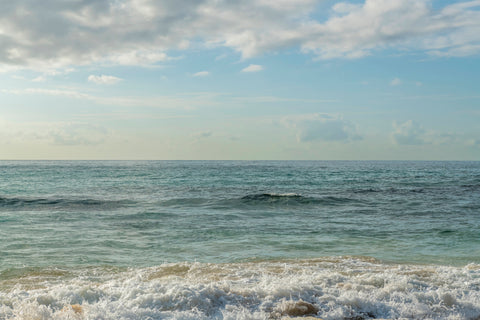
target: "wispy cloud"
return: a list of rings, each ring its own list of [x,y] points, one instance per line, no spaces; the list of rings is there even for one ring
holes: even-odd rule
[[[97,145],[103,143],[108,134],[108,130],[106,128],[96,125],[84,123],[65,123],[49,131],[47,137],[50,138],[52,143],[56,145],[70,146],[87,145]]]
[[[323,59],[338,57],[355,58],[371,55],[375,50],[381,50],[385,48],[398,48],[402,50],[422,50],[430,54],[449,56],[461,56],[472,55],[480,53],[480,34],[478,33],[480,13],[477,9],[480,5],[479,1],[464,1],[450,5],[435,11],[431,6],[431,1],[425,0],[409,0],[401,1],[379,0],[366,0],[363,4],[353,5],[337,5],[333,7],[335,13],[324,23],[314,22],[305,28],[306,38],[302,43],[302,47],[305,51],[313,52]]]
[[[241,102],[242,103],[285,103],[306,103],[310,104],[327,103],[334,103],[340,101],[335,99],[317,99],[295,98],[291,98],[275,96],[251,96],[247,97],[244,96],[240,97],[232,97],[232,100]]]
[[[390,85],[393,86],[398,86],[402,84],[402,80],[398,78],[395,78],[391,80]]]
[[[128,107],[149,107],[167,109],[171,108],[186,109],[193,109],[204,106],[219,106],[223,104],[218,98],[222,95],[215,93],[203,92],[197,93],[188,93],[178,96],[150,96],[146,97],[142,96],[99,96],[77,90],[63,89],[28,88],[24,89],[11,90],[3,89],[0,92],[7,94],[22,95],[33,95],[54,96],[86,100],[99,104],[106,105]]]
[[[43,76],[39,76],[33,79],[32,78],[32,82],[44,82],[46,81],[46,77],[42,75]]]
[[[73,90],[61,89],[55,89],[33,88],[25,88],[27,89],[9,90],[4,89],[0,91],[3,93],[19,95],[32,94],[52,96],[60,96],[78,99],[85,99],[94,100],[94,97],[88,94],[82,93],[78,91]]]
[[[19,95],[33,95],[56,96],[74,99],[81,99],[90,101],[98,104],[127,107],[141,107],[168,108],[195,109],[204,106],[234,106],[245,105],[245,103],[288,103],[303,104],[336,103],[340,101],[333,99],[315,99],[293,98],[274,96],[251,96],[247,97],[215,92],[204,92],[184,93],[179,95],[159,96],[122,96],[118,95],[112,96],[100,96],[73,89],[26,88],[9,90],[5,89],[0,89],[0,93]]]
[[[194,133],[192,136],[199,139],[207,138],[211,137],[213,133],[211,132],[213,131],[208,130],[206,131],[202,131]]]
[[[110,132],[107,128],[94,124],[82,122],[13,122],[0,119],[1,128],[0,129],[0,142],[17,143],[33,143],[37,142],[49,145],[66,146],[89,146],[102,144],[109,136]]]
[[[421,145],[429,143],[429,139],[426,131],[420,124],[413,120],[409,120],[402,123],[394,122],[393,127],[394,125],[394,131],[392,135],[394,142],[400,145]]]
[[[99,76],[95,75],[91,75],[88,77],[88,81],[96,84],[107,85],[112,85],[117,83],[123,80],[123,79],[113,76],[105,75],[101,75]]]
[[[194,77],[205,77],[210,75],[210,72],[206,71],[202,71],[198,72],[192,75]]]
[[[258,72],[264,70],[264,67],[260,65],[250,64],[249,66],[243,69],[242,68],[242,72],[250,73],[253,72]]]
[[[393,128],[392,137],[395,144],[400,145],[409,145],[413,146],[418,145],[455,145],[474,146],[477,140],[468,135],[459,133],[443,132],[432,130],[428,130],[415,120],[408,120],[404,122],[399,122],[395,121],[393,124]]]
[[[350,122],[344,120],[341,116],[328,114],[317,114],[312,114],[286,117],[282,121],[285,126],[296,129],[297,133],[297,140],[300,142],[325,141],[330,142],[345,142],[359,140],[363,138],[358,134],[357,134],[355,126]]]

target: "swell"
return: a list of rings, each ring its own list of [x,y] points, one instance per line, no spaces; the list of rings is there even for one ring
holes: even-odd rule
[[[364,201],[352,198],[333,196],[305,196],[295,193],[254,193],[239,197],[231,198],[178,198],[160,202],[160,206],[171,207],[200,207],[216,209],[240,208],[242,209],[268,207],[299,206],[340,206],[355,203],[361,204]]]
[[[318,197],[310,196],[303,196],[299,194],[295,193],[285,193],[281,194],[273,193],[260,193],[258,194],[253,194],[247,195],[238,200],[245,204],[251,204],[255,205],[262,204],[276,204],[281,205],[285,204],[292,205],[303,205],[307,204],[320,205],[341,205],[349,203],[359,201],[352,198],[333,196],[322,196]]]
[[[113,209],[133,204],[135,202],[128,200],[104,200],[88,198],[86,199],[51,198],[42,198],[0,197],[0,208],[10,210],[39,209],[101,209],[105,210],[109,209]]]
[[[386,194],[390,194],[405,195],[419,193],[425,193],[427,190],[424,188],[401,188],[389,187],[387,188],[361,188],[352,190],[353,193],[358,194],[367,194],[371,193]],[[432,190],[435,191],[437,190]]]

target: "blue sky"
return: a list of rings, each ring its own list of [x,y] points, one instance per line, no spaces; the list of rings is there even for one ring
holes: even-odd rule
[[[363,1],[291,0],[175,0],[119,0],[37,1],[19,0],[0,3],[0,159],[225,159],[480,160],[480,1],[373,0]]]

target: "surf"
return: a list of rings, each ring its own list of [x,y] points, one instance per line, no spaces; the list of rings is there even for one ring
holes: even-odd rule
[[[188,262],[170,263],[144,268],[97,268],[16,270],[0,280],[0,319],[27,319],[31,318],[58,319],[281,319],[293,316],[312,316],[327,320],[340,319],[460,319],[471,320],[480,316],[480,265],[472,264],[462,267],[423,265],[389,264],[369,257],[322,257],[314,259],[298,260],[251,261],[235,263],[210,263]]]

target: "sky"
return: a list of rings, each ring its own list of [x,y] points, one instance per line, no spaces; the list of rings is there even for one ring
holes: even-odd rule
[[[0,2],[0,159],[130,159],[353,160],[480,160],[480,1],[414,0],[381,0],[349,1],[309,0],[17,0]]]

